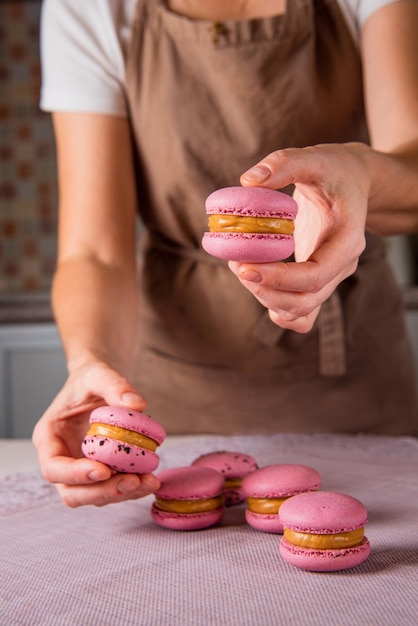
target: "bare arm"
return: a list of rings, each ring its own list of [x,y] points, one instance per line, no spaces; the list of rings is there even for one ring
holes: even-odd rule
[[[271,319],[280,326],[300,332],[307,332],[312,328],[321,306],[342,280],[354,272],[365,243],[364,233],[366,228],[383,235],[414,232],[418,230],[418,0],[404,0],[384,7],[368,18],[363,28],[362,41],[366,105],[372,143],[371,147],[359,143],[322,145],[299,149],[280,150],[271,154],[242,176],[242,185],[258,185],[280,189],[294,182],[299,211],[296,223],[295,239],[297,263],[255,265],[230,263],[230,268],[253,294],[269,311]]]
[[[371,180],[367,224],[370,229],[384,235],[413,232],[418,231],[418,2],[414,0],[405,0],[391,5],[385,6],[370,17],[363,26],[361,42],[364,71],[365,96],[372,147],[377,151],[368,153]]]
[[[129,374],[132,342],[136,318],[135,221],[136,204],[129,128],[126,120],[104,115],[59,113],[54,115],[54,125],[58,151],[60,204],[58,265],[53,287],[53,305],[71,371],[92,359],[102,359]]]
[[[36,426],[33,437],[42,471],[46,479],[56,485],[64,501],[70,506],[85,504],[103,504],[146,495],[160,485],[156,477],[113,474],[105,465],[82,457],[80,445],[88,426],[88,415],[95,406],[106,403],[144,410],[145,402],[129,381],[136,320],[135,221],[136,208],[134,175],[128,122],[123,119],[104,115],[62,113],[53,115],[57,141],[59,172],[60,202],[58,264],[53,286],[53,305],[68,363],[69,379]]]

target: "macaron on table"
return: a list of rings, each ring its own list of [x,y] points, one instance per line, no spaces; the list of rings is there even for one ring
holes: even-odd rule
[[[297,204],[290,196],[282,192],[260,187],[247,187],[233,186],[216,190],[207,197],[205,204],[209,229],[202,237],[202,248],[213,256],[223,259],[244,262],[264,263],[279,261],[290,257],[294,251],[294,220],[297,214]]]
[[[196,531],[173,530],[157,524],[150,515],[156,494],[103,507],[87,506],[69,509],[62,501],[54,485],[44,482],[35,458],[29,455],[30,441],[0,439],[0,500],[1,582],[0,624],[33,625],[104,626],[114,625],[181,626],[287,626],[415,626],[418,622],[418,439],[411,437],[329,434],[255,434],[250,436],[168,435],[158,450],[160,461],[156,474],[179,467],[189,467],[196,458],[216,450],[238,451],[255,459],[260,468],[278,464],[298,464],[313,468],[322,476],[319,490],[292,496],[281,505],[281,514],[300,499],[330,492],[344,494],[360,502],[368,511],[364,533],[372,547],[367,559],[343,570],[311,571],[289,562],[279,551],[284,534],[261,532],[248,524],[245,518],[246,502],[225,508],[221,521]],[[342,530],[348,534],[360,529],[324,525],[324,530]],[[305,532],[291,527],[288,518],[286,522],[293,533]]]
[[[359,565],[370,556],[370,544],[364,533],[364,527],[367,522],[367,510],[363,503],[349,495],[336,492],[328,492],[304,493],[288,499],[279,510],[279,517],[284,529],[280,545],[280,553],[284,560],[291,564],[306,570],[327,572],[348,569]]]
[[[317,490],[321,484],[321,477],[315,469],[308,466],[297,464],[273,464],[259,469],[249,475],[243,480],[242,491],[247,503],[245,514],[248,524],[258,530],[266,532],[283,533],[283,526],[280,520],[279,511],[284,502],[290,497],[303,492]]]
[[[224,503],[223,496],[224,480],[220,473],[212,468],[187,466],[167,469],[159,473],[158,477],[161,482],[161,486],[157,493],[151,511],[152,519],[162,527],[175,530],[197,530],[213,526],[221,520],[224,514]]]
[[[242,485],[243,479],[257,469],[258,465],[255,459],[249,455],[234,451],[216,451],[202,454],[192,462],[192,466],[209,467],[221,473],[224,479],[224,487],[223,492],[226,507],[236,505],[244,501],[245,497],[242,491]]]

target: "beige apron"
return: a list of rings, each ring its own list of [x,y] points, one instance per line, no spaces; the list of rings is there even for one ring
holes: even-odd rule
[[[304,335],[280,329],[269,320],[266,311],[227,268],[227,264],[206,254],[199,245],[207,223],[204,207],[205,196],[218,187],[238,184],[241,173],[271,151],[282,147],[367,139],[362,101],[361,67],[358,53],[336,1],[290,0],[285,15],[246,21],[225,21],[215,37],[209,21],[195,21],[171,12],[161,0],[139,0],[127,60],[127,93],[137,154],[139,212],[148,232],[143,256],[136,383],[148,402],[148,411],[172,433],[324,432],[350,432],[411,433],[416,412],[412,359],[405,334],[400,293],[385,261],[382,242],[371,235],[356,274],[343,282],[337,292],[325,303],[313,331]]]

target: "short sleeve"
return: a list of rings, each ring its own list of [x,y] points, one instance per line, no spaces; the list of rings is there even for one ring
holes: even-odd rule
[[[125,57],[121,35],[126,17],[126,2],[117,0],[44,0],[41,17],[41,55],[42,77],[40,105],[44,111],[78,111],[103,113],[126,117],[127,113],[125,93]]]
[[[399,1],[401,0],[339,0],[341,8],[347,20],[348,25],[354,36],[358,41],[361,27],[368,18],[376,11],[386,5]]]

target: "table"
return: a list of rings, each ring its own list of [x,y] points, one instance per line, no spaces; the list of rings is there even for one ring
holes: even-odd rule
[[[358,435],[302,435],[279,434],[271,436],[213,436],[169,437],[160,449],[161,469],[187,464],[204,452],[226,449],[252,454],[261,466],[273,463],[303,463],[316,468],[322,476],[322,489],[344,492],[360,499],[368,508],[370,520],[365,530],[372,547],[371,557],[355,569],[332,573],[315,573],[299,570],[282,561],[278,551],[279,536],[260,532],[245,524],[244,505],[229,508],[223,521],[216,527],[194,532],[169,531],[153,524],[149,512],[154,497],[100,508],[90,506],[69,510],[61,502],[54,488],[41,479],[30,442],[0,440],[0,624],[6,626],[335,626],[416,626],[418,622],[418,438]]]

